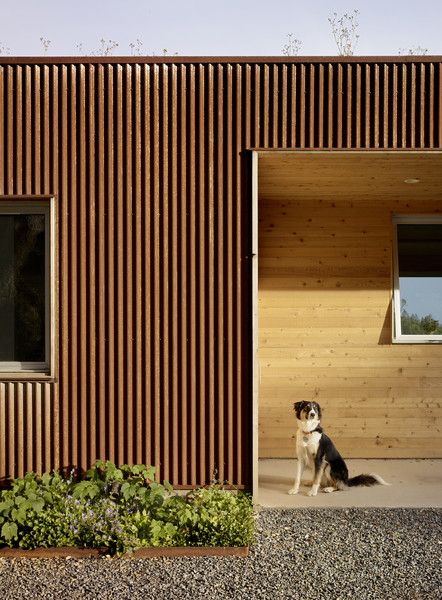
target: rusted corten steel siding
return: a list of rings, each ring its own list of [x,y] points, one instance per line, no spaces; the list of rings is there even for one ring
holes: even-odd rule
[[[0,195],[56,195],[58,210],[58,365],[56,381],[0,381],[0,476],[16,476],[28,470],[41,471],[68,465],[88,466],[98,457],[121,463],[153,463],[162,477],[184,486],[206,483],[214,476],[248,488],[251,484],[252,373],[251,368],[250,205],[246,150],[253,148],[387,148],[428,149],[441,147],[441,65],[437,60],[382,62],[223,59],[217,60],[167,59],[156,61],[94,59],[68,62],[16,59],[0,65]]]

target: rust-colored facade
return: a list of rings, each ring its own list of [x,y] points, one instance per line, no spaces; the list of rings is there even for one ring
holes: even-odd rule
[[[252,365],[250,163],[249,149],[442,149],[442,65],[440,57],[323,59],[317,58],[170,58],[160,59],[0,59],[0,198],[55,196],[57,207],[57,344],[55,377],[0,377],[0,478],[67,465],[89,466],[97,457],[124,463],[146,462],[156,465],[160,475],[177,485],[190,486],[209,482],[213,475],[249,489],[252,481]]]

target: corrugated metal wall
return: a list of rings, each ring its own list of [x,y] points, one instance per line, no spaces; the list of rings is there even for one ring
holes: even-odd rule
[[[160,476],[183,486],[208,483],[216,469],[217,477],[245,487],[251,487],[251,357],[250,222],[246,148],[440,148],[442,139],[441,103],[442,89],[441,64],[437,59],[425,58],[422,62],[324,61],[159,59],[156,63],[122,59],[74,61],[0,60],[0,195],[57,195],[58,212],[59,322],[58,376],[56,382],[0,381],[0,477],[76,464],[85,468],[98,457],[120,462],[145,462],[157,465]]]

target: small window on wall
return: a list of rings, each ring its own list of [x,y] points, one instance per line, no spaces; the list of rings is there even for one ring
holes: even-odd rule
[[[42,372],[49,373],[51,369],[51,339],[53,332],[51,321],[53,298],[53,259],[51,255],[53,221],[50,199],[41,201],[0,201],[0,375],[6,373]]]
[[[393,341],[407,343],[442,343],[442,216],[398,216],[394,218],[395,236],[394,287],[394,332]]]

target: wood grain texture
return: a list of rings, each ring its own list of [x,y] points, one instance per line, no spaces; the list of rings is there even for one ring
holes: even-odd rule
[[[432,211],[440,194],[440,164],[425,151],[442,147],[442,75],[440,57],[234,58],[171,57],[0,58],[0,195],[54,195],[58,210],[57,246],[58,272],[57,380],[0,378],[0,478],[71,465],[86,469],[95,458],[152,463],[176,485],[192,486],[209,482],[214,474],[241,487],[251,486],[252,424],[252,370],[249,151],[266,148],[272,153],[260,184],[264,222],[260,242],[263,258],[260,294],[271,327],[262,327],[261,352],[286,352],[297,339],[300,358],[305,350],[350,349],[353,359],[371,356],[373,370],[380,367],[379,320],[388,307],[390,234],[378,220],[385,218],[376,206],[379,198],[387,199],[390,212],[415,210]],[[308,390],[311,383],[285,380],[273,393],[286,402]],[[324,379],[324,397],[349,398],[359,387]],[[420,155],[401,154],[401,161],[376,161],[375,147],[390,152],[397,147],[395,156],[406,150],[419,150]],[[426,180],[419,191],[396,187],[405,172]],[[387,397],[390,382],[387,375],[365,393],[368,398]],[[323,161],[314,164],[298,153],[302,149],[327,150]],[[344,150],[357,150],[338,170],[333,156]],[[279,168],[291,160],[285,150],[298,156],[297,173]],[[299,313],[291,313],[289,328],[278,314],[293,305]],[[295,321],[315,320],[318,327],[308,330]],[[340,300],[352,290],[352,311]],[[436,398],[436,386],[424,386],[426,397]],[[344,192],[336,205],[336,185]],[[404,349],[395,348],[395,358],[402,358]],[[365,314],[366,326],[357,325]]]
[[[438,457],[442,455],[442,401],[442,345],[391,345],[392,213],[439,213],[442,208],[441,156],[418,156],[412,165],[412,156],[339,156],[303,154],[279,157],[264,154],[259,158],[259,350],[260,372],[259,405],[259,448],[261,457],[290,457],[294,455],[294,435],[296,426],[292,408],[293,402],[304,399],[319,401],[324,411],[324,427],[345,456],[356,458]],[[403,181],[411,170],[422,180],[420,186],[407,186]]]

